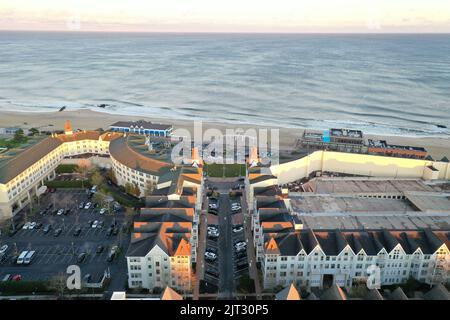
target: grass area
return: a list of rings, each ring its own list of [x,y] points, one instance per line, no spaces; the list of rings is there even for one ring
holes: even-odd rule
[[[55,180],[51,181],[48,181],[44,184],[48,187],[53,188],[87,188],[91,187],[91,183],[87,180],[84,181],[78,180],[62,181]]]
[[[106,184],[102,184],[99,188],[102,192],[111,196],[121,205],[127,207],[133,208],[142,207],[144,206],[144,201],[126,194],[123,192],[113,187],[111,187]]]
[[[68,173],[72,173],[76,172],[78,166],[74,164],[61,164],[56,168],[56,172],[57,174]]]
[[[208,164],[206,165],[205,166],[206,174],[210,177],[234,177],[245,176],[246,172],[246,168],[245,164]]]

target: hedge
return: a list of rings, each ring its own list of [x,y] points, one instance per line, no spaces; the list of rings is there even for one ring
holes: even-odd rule
[[[5,282],[0,282],[0,294],[4,295],[23,294],[29,294],[33,292],[38,293],[42,293],[44,292],[46,293],[54,291],[50,287],[49,281],[7,281]]]

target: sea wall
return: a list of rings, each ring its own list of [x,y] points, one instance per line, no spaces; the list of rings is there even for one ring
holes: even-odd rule
[[[392,157],[325,151],[317,151],[303,158],[274,166],[270,168],[272,174],[278,177],[278,183],[283,184],[297,180],[306,177],[311,173],[317,171],[327,171],[345,174],[360,175],[376,177],[403,178],[422,178],[426,180],[450,180],[450,164],[443,162]]]

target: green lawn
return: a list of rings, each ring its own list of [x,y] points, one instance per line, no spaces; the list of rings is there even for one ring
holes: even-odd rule
[[[211,177],[232,177],[245,176],[246,172],[246,168],[245,164],[207,164],[209,165],[205,165],[206,174]]]
[[[74,164],[62,164],[58,166],[55,171],[56,171],[57,174],[66,173],[72,173],[76,172],[76,170],[78,166]]]

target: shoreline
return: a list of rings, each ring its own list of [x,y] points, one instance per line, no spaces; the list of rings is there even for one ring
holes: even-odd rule
[[[0,127],[19,127],[24,129],[35,128],[46,131],[63,130],[64,126],[66,120],[70,120],[74,129],[89,130],[101,128],[107,130],[109,125],[117,121],[124,120],[132,121],[143,120],[159,123],[173,124],[174,129],[181,128],[185,128],[192,132],[193,125],[195,120],[186,120],[158,117],[116,114],[88,109],[74,109],[61,111],[36,111],[32,112],[26,111],[0,111]],[[438,160],[445,156],[450,159],[450,137],[419,137],[376,134],[365,134],[365,138],[379,139],[386,140],[392,144],[408,145],[418,147],[425,147],[429,153],[434,159]],[[266,126],[254,124],[225,123],[206,121],[202,121],[203,129],[215,128],[220,130],[225,133],[225,129],[234,129],[241,128],[245,130],[250,128],[257,129],[279,129],[280,143],[280,149],[288,149],[294,147],[297,139],[303,134],[304,128],[286,128],[274,126]],[[356,126],[349,129],[359,129]]]

